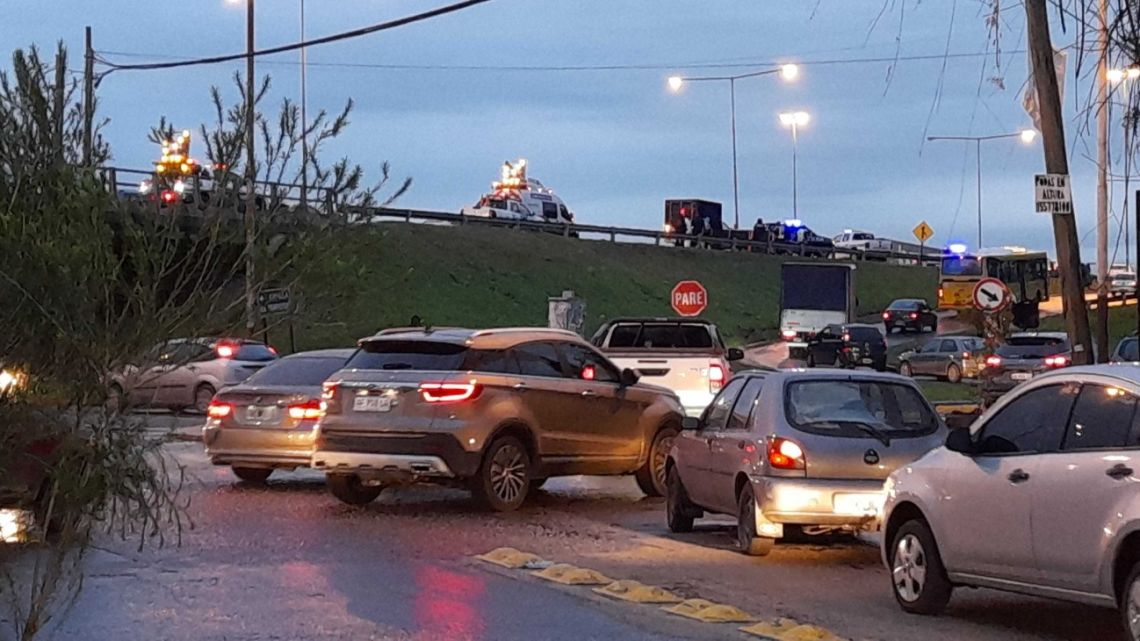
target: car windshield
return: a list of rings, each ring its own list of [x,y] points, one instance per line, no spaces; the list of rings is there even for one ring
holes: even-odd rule
[[[911,311],[918,310],[921,305],[920,301],[914,300],[897,300],[892,302],[888,308],[890,310]]]
[[[982,265],[980,260],[974,257],[962,256],[952,256],[943,258],[941,270],[942,275],[947,276],[978,276],[982,275]]]
[[[917,390],[907,385],[879,381],[821,380],[792,382],[786,388],[785,409],[788,422],[799,431],[815,434],[854,438],[872,438],[876,432],[895,438],[930,434],[938,428],[938,418]]]
[[[468,350],[467,346],[441,341],[375,340],[362,344],[360,349],[349,360],[345,367],[355,369],[384,370],[457,371],[463,368]]]
[[[345,366],[346,359],[342,357],[292,356],[283,359],[260,370],[249,378],[246,383],[250,385],[269,386],[318,386],[334,373]]]
[[[708,326],[703,324],[665,323],[646,323],[642,324],[618,324],[611,333],[608,348],[663,349],[710,349],[714,347],[712,334]]]
[[[1041,358],[1069,351],[1069,345],[1067,340],[1057,337],[1013,336],[1008,339],[1007,343],[1000,346],[994,351],[997,355],[1008,358]]]

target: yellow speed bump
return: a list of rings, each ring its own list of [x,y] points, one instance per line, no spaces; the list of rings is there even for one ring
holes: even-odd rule
[[[614,581],[596,571],[567,564],[554,564],[547,568],[531,574],[540,578],[565,585],[606,585]]]
[[[770,622],[762,622],[749,626],[741,628],[742,631],[759,637],[776,641],[845,641],[841,638],[826,629],[813,625],[801,624],[791,619],[782,619]]]
[[[631,580],[619,580],[605,586],[593,589],[596,593],[622,600],[639,603],[666,604],[680,603],[682,598],[660,587],[647,585]]]
[[[503,547],[475,557],[477,559],[503,567],[513,569],[518,569],[530,567],[538,567],[544,563],[543,559],[534,554],[523,552],[513,548]]]
[[[716,603],[702,599],[689,599],[673,606],[662,609],[666,612],[704,622],[717,623],[746,623],[755,621],[755,617],[735,607]]]

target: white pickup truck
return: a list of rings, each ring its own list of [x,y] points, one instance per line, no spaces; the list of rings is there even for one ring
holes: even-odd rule
[[[835,236],[833,242],[836,249],[850,249],[874,253],[889,253],[892,249],[892,241],[888,239],[879,239],[869,232],[853,230],[845,230],[842,234]]]
[[[728,363],[744,358],[743,350],[726,347],[715,325],[705,320],[668,318],[628,318],[613,320],[603,325],[593,337],[592,343],[604,352],[618,367],[635,369],[645,382],[670,389],[678,396],[688,415],[699,417],[732,374]]]

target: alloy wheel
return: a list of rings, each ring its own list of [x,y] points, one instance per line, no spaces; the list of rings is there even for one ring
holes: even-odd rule
[[[491,488],[497,498],[506,503],[514,503],[527,488],[529,481],[527,477],[526,463],[523,451],[513,443],[504,445],[496,451],[491,461],[490,471],[491,479]]]
[[[927,567],[926,553],[919,539],[914,534],[908,534],[899,540],[896,545],[894,558],[892,566],[892,576],[896,592],[902,600],[911,603],[917,601],[921,596],[926,579]],[[1140,598],[1140,588],[1136,592]]]
[[[662,488],[666,487],[666,461],[669,453],[673,446],[675,436],[671,435],[664,435],[656,440],[652,455],[652,470],[658,486]]]

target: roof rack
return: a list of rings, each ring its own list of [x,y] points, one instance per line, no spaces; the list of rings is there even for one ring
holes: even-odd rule
[[[544,333],[553,334],[580,339],[583,338],[576,333],[568,330],[552,328],[538,327],[507,327],[505,328],[492,328],[475,331],[470,337],[473,338],[497,334],[518,333]]]
[[[433,332],[440,331],[457,330],[462,328],[446,326],[442,327],[424,326],[410,326],[408,327],[399,327],[387,328],[379,331],[373,336],[382,336],[396,334],[413,333],[420,332],[429,334]]]

